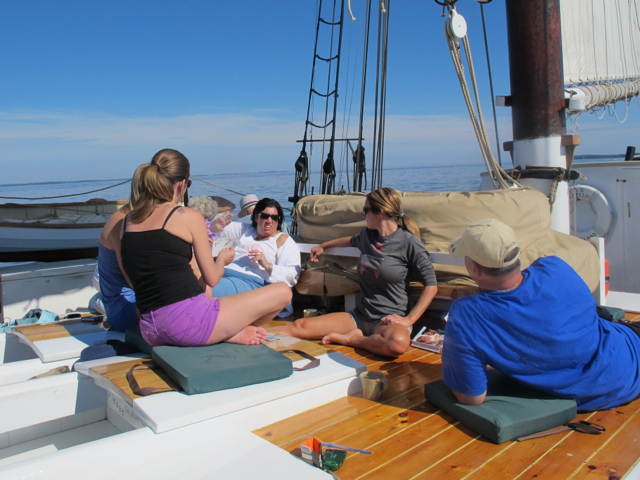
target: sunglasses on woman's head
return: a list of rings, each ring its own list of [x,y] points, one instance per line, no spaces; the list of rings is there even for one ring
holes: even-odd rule
[[[261,219],[266,220],[269,218],[276,222],[279,221],[279,217],[280,218],[278,214],[275,214],[271,215],[264,212],[261,212],[258,214]]]

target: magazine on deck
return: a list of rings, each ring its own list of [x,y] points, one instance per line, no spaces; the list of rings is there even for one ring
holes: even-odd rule
[[[442,353],[442,349],[444,340],[444,334],[441,334],[434,330],[428,330],[424,326],[414,338],[411,344],[413,347],[422,349],[436,353]]]
[[[226,248],[235,248],[236,244],[236,239],[228,237],[223,237],[215,240],[212,246],[212,253],[213,257],[217,257],[222,250]]]

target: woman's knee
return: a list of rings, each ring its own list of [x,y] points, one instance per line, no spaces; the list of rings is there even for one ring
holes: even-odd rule
[[[281,301],[286,305],[292,300],[292,289],[286,283],[282,282],[274,283],[274,287],[277,287],[276,294]]]
[[[393,332],[393,334],[387,339],[386,343],[390,353],[394,356],[399,356],[405,353],[409,347],[411,339],[409,334],[406,329],[403,331]]]
[[[305,318],[301,318],[296,320],[290,324],[290,327],[293,332],[297,334],[302,334],[306,333],[309,320]]]

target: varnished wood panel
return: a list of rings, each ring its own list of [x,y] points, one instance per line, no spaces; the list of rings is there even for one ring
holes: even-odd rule
[[[127,372],[135,365],[140,364],[151,366],[156,366],[152,359],[133,359],[128,361],[98,366],[92,368],[88,370],[88,374],[99,384],[109,391],[114,393],[131,405],[135,399],[141,397],[133,393],[126,377]],[[152,369],[144,369],[136,370],[134,374],[137,382],[140,387],[150,387],[162,389],[171,388],[179,388],[161,368]]]
[[[498,446],[478,435],[424,400],[423,384],[441,378],[440,356],[414,348],[395,360],[356,350],[350,347],[331,345],[329,347],[366,364],[369,370],[384,371],[390,381],[390,387],[379,402],[371,402],[359,396],[346,397],[253,432],[295,455],[300,455],[299,444],[312,435],[322,440],[372,451],[371,455],[350,452],[342,468],[336,473],[342,480],[359,479],[474,479],[478,480],[599,478],[613,480],[621,478],[637,462],[640,455],[640,400],[616,409],[579,415],[577,419],[587,419],[606,427],[607,431],[600,435],[588,435],[570,431],[523,442],[506,442]]]
[[[106,330],[102,323],[94,324],[84,323],[79,319],[67,320],[42,324],[37,324],[13,327],[17,334],[29,342],[33,342],[81,335],[101,332]]]
[[[637,322],[640,321],[640,313],[632,312],[625,312],[625,319],[628,320]]]

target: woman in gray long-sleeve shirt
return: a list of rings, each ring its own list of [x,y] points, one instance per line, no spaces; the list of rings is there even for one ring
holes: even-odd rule
[[[300,338],[322,338],[324,344],[333,342],[365,349],[377,354],[388,356],[400,356],[410,346],[412,325],[419,319],[431,302],[437,291],[436,277],[429,256],[420,239],[417,223],[403,214],[401,201],[397,192],[389,188],[381,188],[367,195],[363,212],[367,227],[359,235],[332,240],[313,248],[311,252],[311,260],[316,261],[326,248],[355,246],[362,253],[357,267],[362,296],[355,309],[348,312],[339,312],[317,317],[300,319],[288,325],[271,328],[270,331]],[[425,286],[417,304],[409,311],[407,289],[411,273],[416,274]]]

